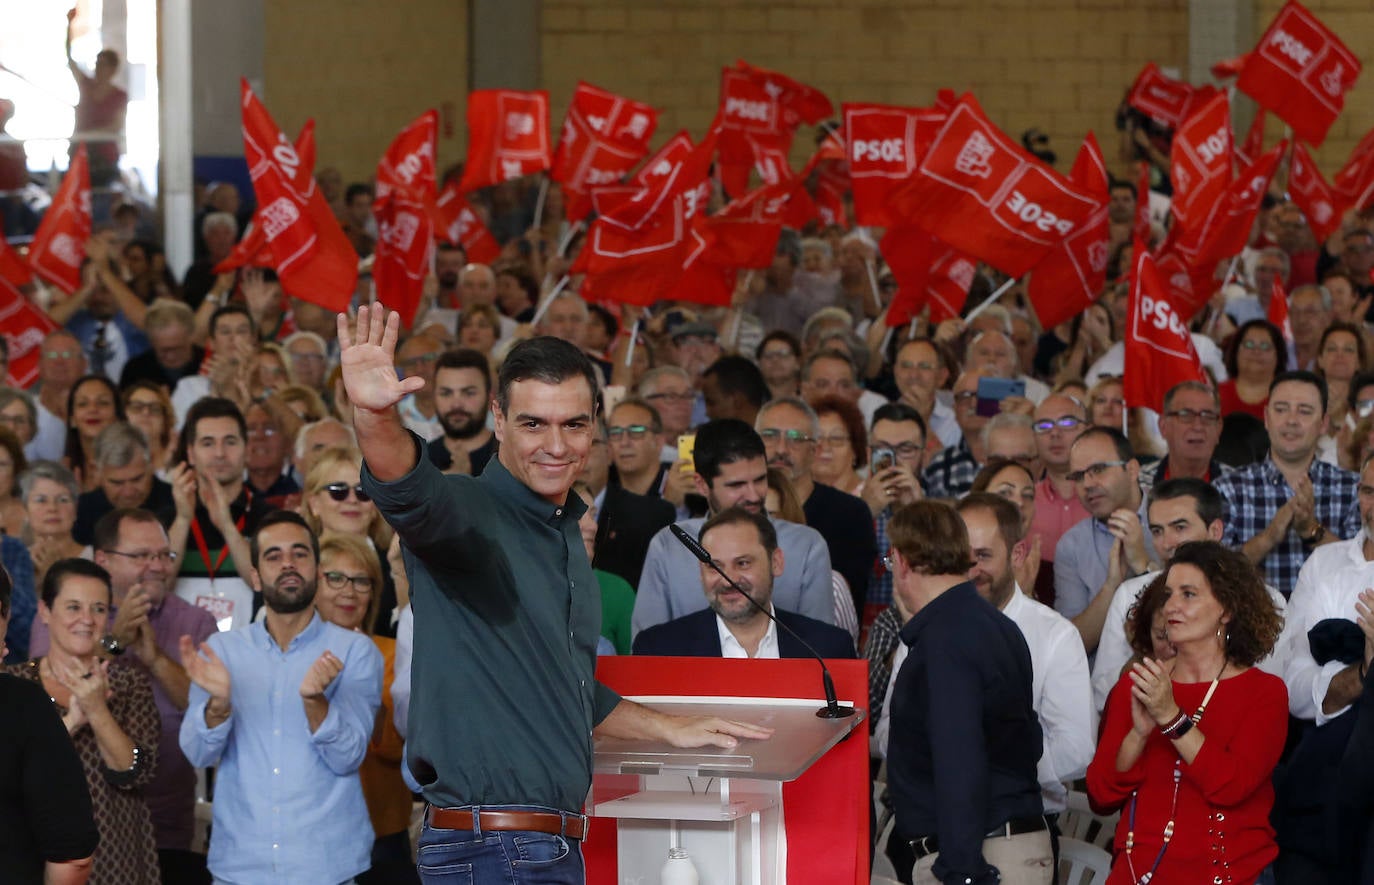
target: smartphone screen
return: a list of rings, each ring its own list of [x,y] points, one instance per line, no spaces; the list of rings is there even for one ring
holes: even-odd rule
[[[1000,410],[1000,402],[1010,396],[1025,397],[1025,382],[1019,379],[999,378],[979,378],[977,392],[977,415],[987,417],[995,416]]]

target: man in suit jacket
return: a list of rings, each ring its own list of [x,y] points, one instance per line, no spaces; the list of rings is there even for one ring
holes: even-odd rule
[[[702,527],[698,539],[732,580],[759,604],[754,605],[708,565],[702,563],[699,572],[709,608],[642,630],[634,640],[633,654],[741,658],[792,658],[812,656],[806,644],[825,658],[854,658],[854,644],[844,629],[772,606],[773,579],[783,573],[784,559],[773,524],[765,515],[734,506],[713,515]],[[780,630],[762,609],[768,609],[790,630]]]

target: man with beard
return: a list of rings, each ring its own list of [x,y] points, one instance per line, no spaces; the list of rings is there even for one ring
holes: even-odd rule
[[[699,493],[706,497],[711,514],[736,506],[761,514],[767,492],[767,451],[758,433],[736,418],[705,423],[697,432],[694,453],[694,481]],[[638,588],[631,629],[636,632],[704,608],[707,602],[699,591],[699,561],[665,527],[651,541]],[[830,558],[824,539],[812,528],[780,520],[773,521],[785,560],[797,566],[780,576],[774,587],[777,603],[788,610],[831,624],[835,622]],[[689,533],[697,533],[705,519],[684,519],[678,524]]]
[[[741,658],[810,658],[811,647],[824,658],[854,658],[854,645],[848,634],[840,628],[772,606],[773,580],[783,574],[785,562],[774,527],[766,515],[734,506],[714,515],[703,525],[698,540],[732,579],[759,605],[754,605],[712,568],[702,562],[700,573],[708,608],[644,630],[634,639],[633,654]],[[770,611],[788,630],[779,630],[764,610]]]
[[[217,881],[345,882],[370,868],[372,829],[358,776],[381,701],[383,658],[367,636],[324,622],[312,607],[317,586],[318,542],[300,515],[278,510],[263,520],[251,544],[254,586],[264,594],[266,618],[244,629],[215,634],[197,648],[188,635],[180,639],[181,658],[192,684],[179,742],[188,760],[197,767],[218,765],[208,864]]]
[[[486,415],[490,397],[490,371],[487,357],[478,351],[465,348],[441,353],[435,364],[433,397],[436,416],[443,430],[443,434],[427,444],[427,456],[443,473],[480,475],[496,450],[496,441],[492,431],[486,427]]]

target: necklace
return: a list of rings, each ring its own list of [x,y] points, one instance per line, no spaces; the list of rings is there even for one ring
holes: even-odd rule
[[[1182,760],[1180,756],[1175,761],[1172,775],[1173,789],[1169,819],[1164,827],[1162,844],[1150,869],[1141,876],[1137,876],[1133,862],[1133,855],[1138,789],[1132,793],[1128,815],[1128,830],[1126,842],[1126,855],[1132,883],[1136,885],[1148,885],[1152,880],[1174,835],[1177,804],[1181,780]],[[1190,717],[1195,728],[1199,723],[1218,686],[1227,664],[1224,659],[1222,666],[1212,681],[1201,703]]]

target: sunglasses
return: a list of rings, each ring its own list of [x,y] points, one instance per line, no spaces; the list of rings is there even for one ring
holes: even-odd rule
[[[359,484],[350,487],[347,483],[341,482],[326,484],[323,488],[335,502],[341,502],[346,500],[351,489],[359,502],[364,503],[371,501],[370,497]]]

